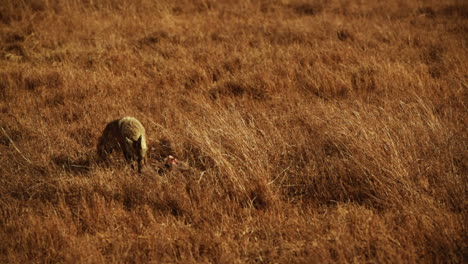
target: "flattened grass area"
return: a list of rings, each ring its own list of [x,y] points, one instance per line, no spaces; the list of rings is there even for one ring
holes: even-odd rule
[[[467,255],[467,134],[466,130],[468,5],[465,1],[342,1],[262,0],[258,1],[202,0],[149,1],[4,0],[0,7],[0,263],[62,262],[95,263],[331,263],[464,263]],[[96,142],[107,122],[126,115],[137,117],[146,128],[149,142],[149,164],[141,176],[135,173],[116,152],[109,165],[96,163]],[[188,168],[168,170],[158,168],[168,154],[188,163]]]

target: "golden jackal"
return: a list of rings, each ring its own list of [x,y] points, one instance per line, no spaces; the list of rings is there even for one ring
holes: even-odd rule
[[[123,118],[115,120],[107,124],[98,142],[97,149],[98,155],[101,160],[105,160],[110,153],[114,150],[119,148],[123,153],[125,158],[132,166],[134,168],[133,162],[136,160],[138,163],[138,171],[140,174],[143,163],[146,163],[146,156],[147,148],[145,134],[145,130],[142,124],[136,118],[130,117],[123,117]]]

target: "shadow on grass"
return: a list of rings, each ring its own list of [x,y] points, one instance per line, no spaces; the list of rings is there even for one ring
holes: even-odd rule
[[[52,158],[53,163],[58,166],[60,167],[67,172],[69,172],[77,174],[88,174],[91,168],[91,163],[90,159],[86,159],[82,158],[78,159],[72,159],[71,157],[64,155],[60,155]]]

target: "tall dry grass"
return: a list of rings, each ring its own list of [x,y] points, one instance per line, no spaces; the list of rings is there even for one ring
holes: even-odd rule
[[[411,263],[464,263],[467,257],[467,135],[466,130],[468,5],[463,1],[305,1],[297,0],[228,1],[152,1],[4,0],[0,6],[0,263],[49,262],[107,263],[119,262],[310,263],[334,262]],[[140,176],[126,166],[119,155],[113,156],[113,166],[107,167],[95,163],[95,144],[107,121],[125,115],[136,116],[146,127],[151,148],[148,154],[152,165]],[[157,164],[170,153],[187,162],[191,169],[167,171],[161,175],[155,172]]]

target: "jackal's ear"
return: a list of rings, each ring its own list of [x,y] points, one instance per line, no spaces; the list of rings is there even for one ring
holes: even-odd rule
[[[127,137],[125,137],[125,141],[126,139],[127,143],[132,144],[134,143],[132,140]]]

